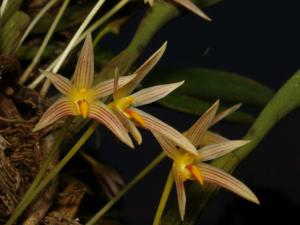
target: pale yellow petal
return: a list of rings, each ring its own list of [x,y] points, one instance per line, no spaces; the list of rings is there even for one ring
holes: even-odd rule
[[[252,191],[244,184],[229,174],[221,170],[204,163],[198,164],[198,165],[204,179],[204,182],[215,184],[229,190],[230,191],[240,196],[245,199],[254,203],[259,204],[259,200],[258,199]]]
[[[169,84],[161,85],[152,86],[154,87],[145,88],[131,95],[134,99],[133,106],[140,106],[152,103],[159,100],[163,98],[179,87],[185,82],[183,81],[179,82]]]
[[[203,137],[201,142],[200,147],[210,144],[214,144],[219,143],[225,141],[229,140],[228,139],[220,135],[215,133],[208,130],[209,131],[206,131]]]
[[[222,112],[217,114],[214,119],[212,123],[212,125],[216,124],[217,123],[229,115],[236,111],[240,108],[241,104],[237,104],[223,111]]]
[[[165,42],[153,55],[148,58],[146,62],[135,71],[135,73],[138,75],[132,81],[123,87],[118,91],[117,98],[119,98],[130,95],[134,90],[157,63],[160,59],[165,51],[167,44],[167,42]]]
[[[88,117],[96,120],[104,125],[116,135],[121,141],[129,146],[129,147],[134,148],[133,144],[130,138],[126,129],[120,121],[107,106],[99,101],[100,102],[94,102],[90,105]]]
[[[188,131],[187,130],[186,136],[196,147],[200,146],[204,135],[208,129],[211,125],[212,122],[215,117],[219,105],[219,101],[216,101],[193,125]]]
[[[45,77],[49,79],[54,86],[55,86],[58,91],[64,95],[71,97],[74,94],[75,88],[71,81],[65,77],[61,76],[61,75],[46,71],[42,70],[40,70],[41,73],[45,75]]]
[[[61,118],[67,116],[73,116],[78,115],[78,114],[75,103],[68,98],[61,98],[58,100],[52,105],[48,108],[34,128],[33,131],[34,132],[38,131],[55,122]]]
[[[154,131],[160,134],[174,142],[177,145],[183,149],[191,153],[192,154],[197,155],[197,151],[195,147],[193,145],[188,139],[175,129],[160,120],[149,114],[135,108],[133,108],[129,109],[138,114],[143,118],[144,122],[144,126],[151,131]]]
[[[181,154],[179,149],[177,149],[175,144],[168,139],[158,133],[159,132],[152,131],[153,136],[154,136],[162,148],[165,153],[169,158],[174,159]]]
[[[206,161],[214,159],[222,156],[229,153],[238,148],[250,142],[251,141],[245,140],[229,140],[220,143],[207,145],[203,147],[198,150],[198,154],[197,159],[202,161]]]
[[[94,76],[94,56],[93,49],[92,38],[90,33],[88,33],[80,53],[76,66],[74,74],[74,83],[76,87],[80,90],[81,89],[89,89],[91,86],[93,82]]]

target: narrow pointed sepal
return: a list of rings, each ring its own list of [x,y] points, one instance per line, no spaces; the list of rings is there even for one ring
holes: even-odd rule
[[[158,119],[147,113],[142,111],[135,108],[133,108],[129,109],[138,114],[143,118],[144,122],[144,126],[151,131],[154,131],[169,139],[174,142],[178,146],[194,155],[197,155],[197,151],[193,145],[188,139],[175,129]]]
[[[154,87],[145,88],[131,95],[134,99],[133,106],[135,106],[135,107],[144,105],[152,103],[163,98],[179,87],[185,82],[183,81],[179,82],[169,84],[161,85],[152,86]]]
[[[226,141],[219,143],[207,145],[198,150],[198,153],[197,160],[204,161],[212,160],[216,158],[220,157],[231,152],[236,149],[250,142],[251,141],[245,140],[230,140]]]
[[[180,217],[182,221],[184,220],[186,204],[186,196],[184,184],[184,180],[182,176],[181,177],[177,170],[175,164],[173,164],[173,174],[176,188],[178,203]]]
[[[204,19],[208,21],[211,21],[211,18],[206,15],[201,9],[189,0],[172,0],[175,2],[180,5],[184,7],[188,10]]]
[[[90,105],[88,117],[96,120],[104,125],[116,135],[121,141],[129,146],[129,147],[134,148],[133,144],[128,134],[128,132],[124,127],[120,121],[107,106],[99,101],[98,102],[94,102]]]
[[[218,100],[195,122],[191,128],[187,131],[186,136],[195,146],[200,146],[204,135],[208,129],[211,125],[213,120],[215,117],[219,104],[219,100]]]
[[[241,104],[237,104],[227,109],[216,115],[212,123],[212,125],[213,125],[224,119],[226,117],[236,111],[240,108],[242,104],[240,103]]]
[[[165,52],[167,46],[167,42],[163,42],[165,43],[153,54],[148,58],[146,62],[139,67],[134,73],[138,74],[137,75],[132,81],[123,87],[118,91],[117,98],[119,98],[130,95],[134,90],[137,86],[151,70],[157,63]]]
[[[73,116],[78,115],[77,108],[76,110],[76,105],[70,99],[66,98],[62,98],[58,100],[53,104],[53,105],[48,108],[39,121],[34,128],[33,131],[34,132],[38,131],[55,122],[61,118],[67,116]]]
[[[45,77],[49,79],[51,83],[55,86],[58,91],[64,95],[68,96],[72,96],[74,94],[75,88],[71,81],[65,77],[64,77],[61,75],[50,72],[44,70],[40,70],[41,73],[44,74]]]
[[[208,130],[209,131],[206,131],[201,142],[201,143],[200,147],[210,144],[214,144],[226,141],[228,141],[228,139],[220,135],[215,133]]]
[[[95,99],[97,99],[108,96],[112,94],[113,94],[114,86],[114,80],[116,79],[110,79],[105,81],[104,81],[97,84],[90,90],[93,95]],[[118,80],[118,88],[120,88],[127,84],[131,81],[136,77],[136,74],[131,74],[133,75],[124,76],[120,76]]]
[[[74,74],[74,83],[77,89],[89,89],[91,86],[93,82],[94,76],[94,56],[93,49],[92,38],[90,33],[88,33],[86,37],[85,41],[80,53],[76,66]]]
[[[152,131],[152,133],[155,138],[158,142],[167,156],[172,159],[175,159],[179,154],[175,144],[163,136],[158,133],[159,132]]]
[[[236,194],[245,199],[254,203],[259,204],[259,201],[255,194],[244,184],[229,174],[221,170],[204,163],[202,163],[197,165],[199,168],[202,174],[204,181],[205,182],[217,185],[222,187]]]

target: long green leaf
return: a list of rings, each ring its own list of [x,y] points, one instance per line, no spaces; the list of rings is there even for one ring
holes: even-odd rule
[[[173,93],[180,93],[206,100],[215,101],[213,100],[219,99],[223,101],[231,102],[235,103],[240,102],[244,104],[262,107],[266,105],[268,101],[272,98],[273,92],[267,87],[255,81],[234,73],[202,68],[190,68],[188,69],[164,69],[151,73],[151,75],[147,77],[144,83],[148,86],[161,83],[177,82],[175,81],[185,80],[185,84],[179,88]]]
[[[194,97],[189,96],[182,94],[171,94],[159,101],[160,104],[171,109],[186,113],[193,115],[199,116],[203,114],[212,104],[212,102],[204,101]],[[250,123],[254,122],[254,117],[251,115],[247,113],[239,111],[238,111],[225,118],[225,120],[226,120],[239,123]],[[219,110],[222,111],[226,108],[220,105]]]
[[[6,5],[5,6],[3,14],[1,18],[1,26],[3,27],[11,17],[12,16],[18,11],[21,6],[23,2],[23,0],[8,0]]]
[[[261,141],[272,128],[278,122],[289,113],[291,112],[300,106],[300,98],[296,98],[295,96],[300,96],[300,70],[298,70],[281,88],[274,96],[260,114],[244,138],[252,141],[245,146],[223,157],[213,161],[212,164],[217,167],[221,168],[226,171],[232,173],[239,163],[247,157]],[[188,187],[188,201],[185,220],[181,222],[178,212],[178,207],[176,203],[172,205],[170,209],[166,213],[161,223],[163,225],[193,225],[210,199],[218,190],[218,188],[210,186],[205,186],[201,189],[198,184],[194,183]]]
[[[7,22],[4,26],[1,32],[0,37],[0,50],[2,54],[7,54],[5,55],[13,54],[21,38],[24,31],[28,25],[30,21],[30,17],[25,13],[21,11],[17,11]]]

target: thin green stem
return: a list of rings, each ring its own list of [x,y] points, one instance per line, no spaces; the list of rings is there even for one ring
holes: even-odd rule
[[[20,216],[24,209],[22,209],[28,205],[28,199],[35,193],[35,189],[38,184],[45,173],[46,172],[49,165],[54,159],[57,155],[59,151],[59,147],[64,138],[65,134],[67,133],[68,129],[72,122],[73,118],[72,117],[67,119],[64,126],[60,132],[57,140],[51,149],[51,150],[48,154],[44,162],[43,162],[39,171],[35,178],[26,192],[19,203],[14,212],[9,219],[5,225],[12,225],[17,219]]]
[[[128,0],[123,0],[118,3],[109,11],[105,14],[87,29],[75,42],[72,46],[70,50],[70,51],[74,48],[81,42],[83,41],[86,36],[88,32],[92,32],[91,33],[102,25],[110,18],[116,13],[124,6],[130,1]],[[45,75],[41,74],[28,86],[31,89],[35,89],[38,85],[44,78],[44,76]],[[57,57],[46,69],[46,71],[51,71],[61,58],[63,53]],[[47,85],[49,88],[49,83],[46,85],[45,83],[45,88],[43,89],[46,89]]]
[[[81,25],[72,38],[68,45],[59,58],[52,71],[55,73],[57,73],[66,58],[70,52],[76,45],[77,40],[83,32],[94,17],[101,7],[104,4],[105,0],[98,0],[98,1],[85,19]],[[47,80],[44,84],[41,91],[41,95],[44,96],[45,96],[48,90],[50,85],[50,81]]]
[[[160,223],[161,218],[163,213],[172,188],[173,187],[174,179],[173,175],[172,170],[170,170],[162,195],[154,218],[153,225],[159,225]]]
[[[26,38],[35,26],[48,10],[55,4],[60,0],[50,0],[41,10],[34,18],[25,31],[17,47],[17,50],[20,47]]]
[[[145,176],[159,163],[165,158],[165,154],[163,153],[161,153],[150,163],[131,180],[122,190],[105,205],[104,205],[102,209],[95,214],[86,224],[87,225],[94,225],[110,208],[116,203],[130,190]]]
[[[19,84],[24,84],[28,78],[32,71],[36,66],[40,60],[43,53],[58,24],[60,20],[70,1],[71,0],[64,0],[64,1],[52,24],[47,33],[42,43],[35,56],[30,64],[24,72],[21,77],[19,81]]]

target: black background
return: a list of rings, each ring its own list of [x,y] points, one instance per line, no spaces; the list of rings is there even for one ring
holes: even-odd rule
[[[275,91],[300,67],[300,39],[299,26],[300,16],[297,1],[252,1],[228,0],[205,10],[214,22],[208,23],[194,15],[187,13],[176,19],[158,33],[145,52],[140,62],[148,56],[166,40],[169,42],[167,50],[157,67],[206,67],[235,72],[256,80],[270,87]],[[198,224],[212,225],[219,224],[273,224],[299,224],[296,219],[300,208],[299,182],[300,170],[300,158],[299,135],[300,113],[297,111],[290,114],[274,127],[250,156],[239,166],[234,175],[248,185],[257,194],[261,201],[261,206],[255,206],[226,191],[222,190],[211,202],[204,212]],[[120,206],[127,225],[151,224],[170,165],[170,160],[166,160],[157,167],[130,192],[122,199]],[[102,160],[108,162],[120,171],[127,182],[151,161],[160,151],[159,146],[149,133],[143,133],[144,140],[143,145],[135,150],[129,150],[121,144],[108,132],[104,130],[101,150],[99,155]],[[151,113],[180,130],[186,130],[197,118],[163,108],[156,104],[143,108]],[[114,46],[116,52],[126,47],[138,24],[140,14],[132,21],[122,29],[122,34],[117,37],[109,36],[101,43],[109,47]],[[223,123],[213,129],[230,138],[241,138],[247,131],[249,127],[245,125],[235,125]],[[171,202],[175,200],[175,193],[173,189]]]

